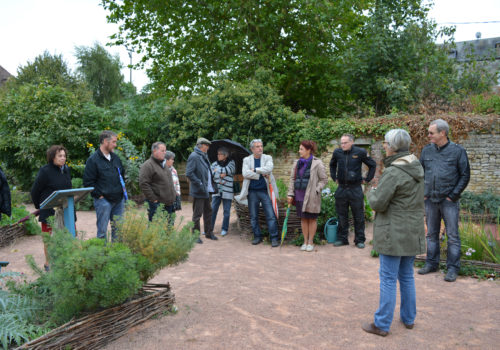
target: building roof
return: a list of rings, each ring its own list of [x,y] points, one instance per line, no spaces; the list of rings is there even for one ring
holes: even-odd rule
[[[0,86],[4,84],[12,75],[6,70],[1,66],[0,67]]]

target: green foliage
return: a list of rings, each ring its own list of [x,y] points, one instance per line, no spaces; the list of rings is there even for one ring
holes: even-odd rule
[[[19,206],[25,203],[31,202],[30,194],[27,192],[23,192],[18,189],[18,187],[10,185],[11,199],[11,206],[14,207]]]
[[[40,332],[39,327],[31,322],[36,318],[36,313],[40,311],[41,307],[32,299],[26,296],[18,295],[0,289],[0,344],[2,349],[7,349],[12,345],[19,345],[36,337]]]
[[[139,152],[134,144],[121,132],[119,132],[117,138],[117,145],[115,152],[121,159],[125,172],[125,181],[128,192],[132,195],[141,193],[139,186],[139,178],[140,166],[146,161],[146,153],[148,148],[144,145],[141,151]]]
[[[285,182],[285,181],[279,178],[277,179],[276,180],[276,184],[277,186],[280,199],[286,201],[287,196],[288,192],[288,186]]]
[[[161,127],[160,139],[165,141],[174,152],[182,159],[187,158],[198,137],[202,136],[211,139],[220,139],[229,138],[246,146],[253,138],[261,138],[267,143],[273,143],[282,147],[295,138],[294,136],[297,123],[304,119],[304,115],[300,113],[294,113],[288,108],[284,106],[281,98],[271,86],[261,81],[252,80],[242,83],[233,83],[229,81],[224,81],[211,92],[175,100],[165,112],[165,117]]]
[[[154,2],[145,0],[126,2],[114,0],[104,0],[103,5],[110,13],[107,21],[120,24],[119,33],[113,36],[115,45],[128,44],[144,54],[142,65],[146,62],[152,63],[148,73],[158,94],[198,91],[205,91],[214,86],[217,79],[222,76],[241,82],[253,77],[257,68],[262,67],[273,72],[273,83],[284,98],[287,105],[296,110],[300,109],[315,110],[325,116],[327,110],[338,110],[338,105],[344,106],[348,90],[342,78],[342,63],[339,57],[351,41],[355,39],[366,18],[364,12],[371,1],[360,0],[336,1],[277,0],[263,4],[245,0],[225,1],[191,2],[187,6],[185,1]]]
[[[464,191],[461,196],[460,200],[461,208],[473,214],[481,214],[490,215],[493,220],[494,221],[499,218],[500,210],[500,196],[491,189],[482,193],[475,193],[467,191]]]
[[[86,195],[83,199],[76,203],[76,210],[87,211],[92,210],[93,208],[93,199],[90,195]],[[74,178],[73,176],[72,181],[72,188],[82,188],[83,186],[83,179],[81,178]]]
[[[471,102],[473,106],[474,113],[487,114],[493,113],[496,114],[500,114],[500,94],[491,94],[489,95],[483,94],[479,95],[473,96],[471,98]]]
[[[401,120],[395,120],[388,119],[383,122],[378,122],[373,118],[367,119],[346,118],[334,119],[309,118],[299,122],[296,127],[297,132],[293,143],[289,144],[291,146],[305,139],[313,140],[317,143],[319,151],[325,151],[330,144],[331,140],[336,138],[340,138],[342,134],[348,133],[353,135],[382,136],[391,129],[400,127],[407,128]]]
[[[142,285],[139,275],[138,266],[143,261],[132,253],[128,247],[120,243],[108,244],[103,240],[97,238],[84,241],[73,239],[67,230],[54,230],[53,236],[45,235],[44,240],[47,244],[51,263],[51,272],[42,277],[42,284],[49,289],[52,296],[53,304],[52,318],[59,322],[63,322],[83,312],[93,311],[122,303],[135,294]]]
[[[70,91],[58,86],[24,84],[18,88],[10,90],[0,96],[0,161],[4,163],[22,189],[28,190],[31,186],[33,179],[40,167],[46,164],[46,151],[51,144],[62,144],[68,149],[69,163],[83,163],[87,156],[85,145],[88,140],[92,138],[96,130],[102,130],[102,124],[107,124],[107,113],[92,105],[81,101]]]
[[[92,92],[93,98],[96,105],[101,107],[110,106],[121,98],[121,88],[124,83],[124,79],[120,70],[122,66],[118,55],[113,56],[103,47],[96,42],[93,47],[87,47],[81,46],[75,48],[77,61],[79,65],[78,70]]]
[[[337,184],[332,180],[330,179],[325,187],[322,192],[321,197],[322,195],[321,206],[321,211],[318,217],[318,232],[324,232],[324,227],[326,223],[329,219],[333,217],[337,217],[334,194],[337,188]]]
[[[60,86],[72,91],[78,92],[81,97],[88,100],[90,96],[83,85],[71,72],[61,55],[51,55],[47,50],[42,54],[37,56],[32,63],[28,61],[26,65],[18,68],[17,76],[15,80],[15,85],[32,84],[37,85],[43,83],[49,84],[55,86]]]
[[[135,208],[130,202],[123,217],[117,224],[117,231],[119,239],[125,245],[129,247],[132,252],[146,259],[142,263],[140,272],[141,280],[145,282],[154,276],[157,271],[166,266],[177,264],[187,259],[188,253],[193,247],[198,236],[191,232],[192,225],[187,225],[181,228],[176,228],[169,223],[169,214],[162,210],[157,210],[152,222],[149,222],[146,213]]]
[[[377,114],[387,113],[393,109],[406,110],[413,105],[431,96],[435,97],[444,95],[448,96],[452,91],[453,78],[455,74],[452,61],[447,58],[447,52],[436,46],[435,42],[438,36],[449,36],[454,32],[448,28],[440,31],[436,31],[436,25],[427,19],[428,5],[421,0],[388,1],[381,0],[374,2],[369,10],[368,19],[359,39],[347,51],[345,57],[347,76],[347,82],[353,95],[359,105],[373,108]]]
[[[462,258],[468,260],[472,260],[492,262],[500,264],[500,244],[495,238],[491,231],[487,232],[484,224],[478,224],[473,222],[470,220],[462,220],[459,227],[459,231],[461,240]]]
[[[20,220],[24,218],[29,215],[29,219],[22,223],[25,228],[27,233],[32,235],[41,234],[41,229],[39,225],[36,220],[35,216],[30,214],[24,205],[20,205],[18,206],[12,207],[12,214],[10,218],[6,215],[2,215],[0,222],[0,226],[6,226],[16,224]]]

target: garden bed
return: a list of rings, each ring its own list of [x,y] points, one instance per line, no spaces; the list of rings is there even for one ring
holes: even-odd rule
[[[500,273],[500,264],[493,263],[489,262],[485,262],[473,260],[460,260],[461,267],[462,266],[467,266],[467,265],[495,271],[496,273]],[[426,261],[426,257],[424,256],[417,256],[414,261],[419,261],[424,262]],[[446,260],[441,258],[440,263],[446,264]]]
[[[240,234],[246,237],[252,237],[253,235],[249,211],[248,206],[241,204],[234,200],[234,205],[238,220],[238,225],[240,230]],[[297,217],[295,209],[291,208],[288,220],[286,241],[291,241],[298,237],[301,233],[301,220]],[[278,222],[278,231],[281,235],[281,232],[286,215],[287,208],[281,203],[278,202],[279,217]],[[259,211],[259,224],[261,228],[267,229],[267,225],[264,212],[260,206]]]
[[[20,224],[15,224],[13,225],[5,226],[1,226],[0,229],[0,247],[2,247],[6,246],[16,239],[17,238],[26,235],[26,230],[24,225]]]
[[[169,284],[145,284],[139,294],[138,298],[127,302],[121,305],[101,311],[67,323],[36,339],[17,348],[18,349],[99,349],[103,347],[107,344],[125,334],[128,330],[153,317],[161,314],[170,311],[175,301],[175,295],[171,292]]]

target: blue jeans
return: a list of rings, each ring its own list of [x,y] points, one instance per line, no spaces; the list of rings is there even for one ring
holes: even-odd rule
[[[148,218],[151,222],[157,210],[162,204],[162,208],[170,214],[168,220],[169,224],[172,224],[172,215],[170,215],[174,212],[173,205],[167,206],[159,202],[155,203],[148,200],[145,201],[148,203]]]
[[[397,287],[397,282],[399,279],[401,300],[400,307],[400,317],[403,322],[408,325],[414,324],[416,313],[416,295],[414,277],[414,269],[413,267],[415,256],[392,256],[380,254],[380,268],[379,272],[380,278],[380,298],[379,307],[374,316],[374,322],[377,327],[385,331],[389,331],[393,318],[394,311],[396,303]]]
[[[248,204],[251,220],[251,224],[255,239],[256,238],[262,238],[262,234],[259,225],[259,220],[258,216],[260,203],[261,204],[265,215],[268,228],[271,240],[278,240],[279,237],[277,227],[277,221],[276,216],[272,207],[272,203],[267,190],[260,191],[258,190],[256,191],[250,190],[248,194]]]
[[[112,236],[112,241],[116,240],[116,228],[114,222],[115,217],[121,217],[124,212],[124,199],[118,202],[114,203],[108,201],[104,198],[99,199],[94,199],[94,205],[96,213],[97,219],[97,238],[106,239],[106,235],[108,224],[111,220]]]
[[[231,199],[224,199],[220,196],[213,196],[212,199],[212,225],[215,226],[215,223],[218,211],[221,202],[222,200],[223,208],[223,217],[222,230],[227,232],[228,230],[230,217],[230,213],[232,201]]]
[[[447,238],[447,268],[453,270],[458,273],[460,266],[461,244],[458,228],[459,212],[460,205],[458,201],[456,202],[445,200],[439,203],[434,203],[428,198],[425,202],[425,206],[427,229],[427,251],[426,264],[432,267],[438,267],[440,259],[440,241],[439,236],[442,219],[445,225]]]

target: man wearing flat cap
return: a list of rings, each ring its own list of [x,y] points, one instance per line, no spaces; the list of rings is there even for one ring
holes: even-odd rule
[[[187,161],[186,170],[186,176],[190,182],[190,195],[193,199],[193,215],[192,220],[194,224],[193,230],[200,232],[200,218],[203,216],[205,235],[207,239],[217,240],[217,237],[213,234],[213,230],[211,218],[212,214],[211,201],[211,195],[217,187],[213,179],[211,168],[207,153],[210,146],[211,142],[205,138],[198,138],[196,146]],[[199,237],[197,243],[203,243]]]

